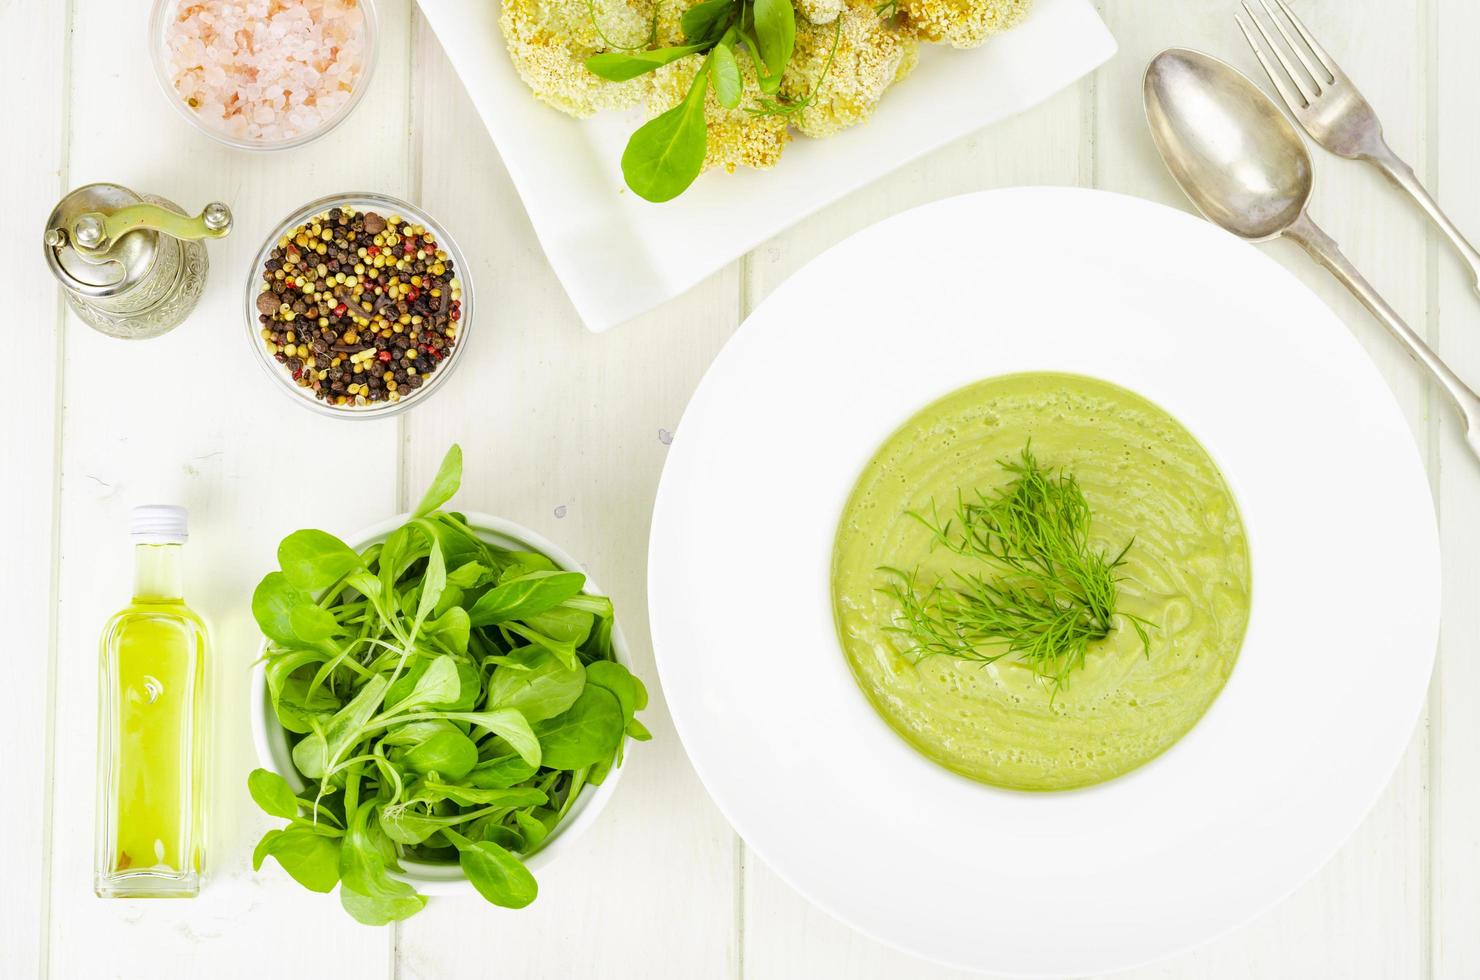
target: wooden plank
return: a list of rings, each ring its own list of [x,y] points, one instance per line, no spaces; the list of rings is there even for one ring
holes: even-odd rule
[[[1390,787],[1360,829],[1325,869],[1288,899],[1250,925],[1206,947],[1126,977],[1170,977],[1329,976],[1380,978],[1423,975],[1425,964],[1425,734],[1422,726]],[[1162,166],[1145,132],[1140,85],[1145,65],[1160,49],[1174,45],[1198,48],[1228,60],[1264,84],[1262,73],[1234,24],[1231,4],[1180,5],[1174,17],[1162,5],[1106,4],[1108,22],[1121,43],[1121,55],[1099,76],[1099,186],[1188,207]],[[1382,112],[1392,144],[1421,165],[1425,121],[1419,0],[1349,0],[1340,4],[1298,0],[1292,5]],[[1397,308],[1421,324],[1425,305],[1425,259],[1422,229],[1379,177],[1354,163],[1338,160],[1313,146],[1318,181],[1312,212]],[[1279,244],[1268,248],[1343,317],[1380,367],[1408,417],[1421,447],[1427,440],[1427,396],[1420,375],[1368,314],[1294,246]]]
[[[747,310],[764,299],[776,286],[822,251],[860,229],[919,204],[977,190],[1023,184],[1076,184],[1092,167],[1086,140],[1094,81],[1088,79],[1034,109],[952,145],[842,201],[761,247],[750,258],[746,295]],[[915,978],[936,980],[964,976],[881,944],[829,916],[795,892],[755,855],[743,852],[744,977],[762,980],[839,976],[854,978]],[[887,273],[888,256],[880,256],[880,271]]]
[[[428,31],[413,39],[418,75],[414,115],[407,101],[407,0],[381,0],[384,35],[376,86],[348,130],[303,152],[253,157],[217,149],[182,125],[158,96],[145,58],[110,59],[113,39],[139,34],[137,12],[97,0],[78,0],[72,185],[103,178],[169,194],[189,208],[223,195],[238,209],[236,236],[211,248],[215,271],[202,310],[173,336],[139,346],[106,341],[69,318],[63,339],[31,343],[32,370],[11,390],[29,410],[9,415],[0,442],[33,474],[10,490],[29,520],[0,586],[31,614],[21,626],[21,685],[45,706],[51,628],[52,473],[61,481],[53,779],[21,771],[19,785],[55,786],[50,827],[41,828],[42,810],[6,811],[5,826],[50,843],[12,863],[5,895],[38,895],[36,906],[8,903],[0,930],[1,976],[36,976],[46,932],[53,976],[254,976],[327,971],[389,975],[391,934],[361,930],[273,869],[252,875],[246,855],[268,821],[254,811],[241,782],[251,760],[242,687],[256,639],[244,601],[282,532],[308,524],[346,531],[381,516],[418,491],[450,439],[469,450],[467,506],[504,514],[551,535],[584,558],[617,601],[642,672],[651,679],[643,575],[648,513],[664,447],[693,386],[738,318],[805,261],[850,232],[912,204],[979,187],[1100,177],[1101,185],[1182,205],[1142,134],[1138,83],[1146,58],[1169,43],[1198,45],[1254,71],[1225,7],[1106,5],[1123,53],[1091,86],[940,153],[773,240],[747,261],[645,321],[595,339],[583,333],[547,267],[495,154]],[[490,912],[474,901],[439,900],[399,931],[399,975],[414,978],[483,974],[492,962],[511,976],[950,976],[859,936],[809,905],[737,845],[690,771],[659,703],[653,707],[656,742],[638,747],[610,813],[563,864],[543,876],[540,904],[519,915]],[[1479,747],[1465,699],[1476,686],[1476,472],[1446,415],[1427,426],[1425,388],[1375,324],[1292,248],[1271,250],[1329,300],[1376,358],[1435,455],[1446,548],[1446,620],[1430,745],[1420,736],[1382,802],[1333,863],[1280,907],[1220,942],[1131,976],[1423,976],[1480,975],[1472,918],[1480,902],[1480,794],[1472,787]],[[298,203],[353,183],[404,195],[418,190],[402,142],[411,127],[421,164],[421,203],[448,221],[473,259],[485,330],[447,391],[397,424],[318,421],[274,395],[239,350],[239,291],[250,255],[269,226]],[[99,902],[90,895],[95,632],[128,589],[127,505],[174,480],[194,509],[192,600],[216,620],[213,885],[196,903]],[[1461,0],[1325,3],[1296,3],[1382,111],[1393,143],[1432,177],[1452,214],[1480,238],[1480,192],[1470,180],[1480,156],[1472,125],[1476,65],[1464,43],[1480,29],[1480,13]],[[1440,247],[1431,292],[1424,283],[1422,222],[1372,174],[1319,153],[1317,214],[1400,309],[1427,324],[1461,373],[1480,379],[1468,283]],[[24,91],[22,140],[0,165],[0,175],[36,225],[59,190],[65,86],[60,80],[65,4],[21,12],[13,3],[0,9]],[[5,733],[33,740],[51,715],[23,704]],[[27,322],[56,322],[54,293],[35,290],[34,303]],[[34,243],[19,235],[12,268],[34,268]],[[1421,66],[1426,47],[1437,54],[1427,112]],[[247,411],[180,411],[240,396]],[[1431,785],[1434,844],[1425,852],[1425,780]],[[1433,923],[1423,913],[1428,861],[1433,861]],[[354,472],[352,493],[325,491],[346,468]],[[66,419],[49,418],[65,383]],[[61,460],[55,458],[55,423],[65,427]]]
[[[540,896],[533,906],[515,913],[492,909],[476,897],[439,899],[399,929],[399,975],[405,980],[484,975],[492,962],[509,977],[717,977],[736,972],[734,836],[698,784],[665,711],[653,664],[646,616],[646,550],[651,508],[670,433],[699,377],[736,323],[740,276],[733,266],[658,312],[597,337],[584,330],[545,260],[495,149],[430,29],[419,23],[416,45],[415,137],[421,150],[420,204],[447,223],[469,257],[480,313],[466,361],[437,398],[406,416],[404,503],[415,499],[453,440],[464,448],[465,474],[459,507],[508,517],[554,539],[582,561],[613,600],[640,674],[654,695],[644,719],[655,740],[631,748],[618,792],[599,823],[556,864],[540,873]]]
[[[359,927],[340,910],[336,898],[309,893],[271,863],[258,874],[250,869],[251,849],[273,820],[259,812],[246,793],[245,774],[257,764],[248,734],[247,674],[260,640],[247,603],[258,578],[274,565],[275,542],[296,527],[322,527],[346,534],[387,515],[396,502],[397,424],[319,418],[275,391],[247,350],[241,296],[256,249],[281,217],[316,196],[366,187],[404,196],[411,172],[405,137],[409,110],[408,0],[382,0],[379,63],[367,98],[347,126],[306,150],[254,155],[219,147],[178,119],[159,91],[145,53],[140,7],[106,0],[75,0],[71,182],[105,179],[169,196],[191,210],[218,196],[235,207],[233,236],[210,247],[212,270],[201,305],[189,322],[163,338],[131,344],[103,338],[72,317],[67,324],[60,576],[50,920],[51,975],[61,978],[168,978],[295,976],[390,976],[392,933]],[[213,622],[210,883],[198,899],[186,902],[99,901],[91,894],[97,634],[107,615],[127,601],[131,566],[126,509],[156,496],[175,497],[191,508],[192,540],[187,550],[189,601]]]
[[[1480,717],[1475,710],[1475,692],[1480,690],[1480,666],[1475,639],[1480,636],[1480,487],[1480,468],[1460,439],[1462,425],[1436,396],[1439,507],[1444,554],[1444,615],[1438,668],[1431,694],[1430,849],[1432,977],[1443,980],[1480,976],[1480,943],[1474,925],[1480,898]],[[1475,124],[1480,65],[1469,42],[1480,32],[1480,7],[1465,0],[1432,0],[1429,26],[1432,63],[1428,81],[1434,108],[1429,118],[1429,185],[1473,242],[1480,239],[1480,189],[1473,177],[1480,165],[1480,131]],[[1429,313],[1429,327],[1442,355],[1471,385],[1480,386],[1480,315],[1472,280],[1444,239],[1431,234],[1434,276]]]
[[[52,204],[60,197],[65,143],[67,8],[61,3],[23,11],[18,4],[0,4],[0,37],[12,39],[6,60],[15,89],[28,94],[13,103],[15,131],[24,135],[0,159],[0,182],[14,226],[0,243],[0,263],[32,286],[10,289],[11,322],[24,326],[24,355],[8,380],[7,411],[0,413],[0,445],[4,450],[8,475],[5,498],[13,520],[7,559],[0,567],[0,594],[4,595],[10,629],[9,685],[16,694],[0,722],[0,738],[13,747],[7,765],[12,792],[1,819],[7,839],[19,844],[7,864],[5,914],[0,916],[0,977],[34,977],[46,971],[48,818],[51,802],[47,774],[52,666],[56,659],[53,621],[55,574],[56,490],[59,478],[58,439],[62,400],[59,372],[62,348],[61,301],[38,261],[37,242]]]

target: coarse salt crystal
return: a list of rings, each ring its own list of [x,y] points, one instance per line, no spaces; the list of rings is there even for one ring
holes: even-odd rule
[[[341,111],[363,76],[366,22],[357,0],[180,0],[164,41],[175,91],[211,126],[238,138],[267,143],[293,139],[323,128]]]

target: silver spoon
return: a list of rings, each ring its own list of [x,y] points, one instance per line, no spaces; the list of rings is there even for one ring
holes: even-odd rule
[[[1312,161],[1302,138],[1272,100],[1245,75],[1220,60],[1193,50],[1172,48],[1153,58],[1142,82],[1146,113],[1156,147],[1181,189],[1206,218],[1247,241],[1262,242],[1285,236],[1299,244],[1358,298],[1445,390],[1464,418],[1466,443],[1480,458],[1480,400],[1361,275],[1336,244],[1306,213],[1313,186]]]

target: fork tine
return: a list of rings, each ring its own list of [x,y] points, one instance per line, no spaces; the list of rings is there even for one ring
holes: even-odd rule
[[[1309,107],[1309,101],[1293,85],[1291,78],[1275,66],[1265,55],[1264,48],[1258,41],[1243,15],[1235,13],[1235,19],[1258,60],[1291,112],[1298,112]],[[1253,17],[1245,4],[1245,10]],[[1261,29],[1260,34],[1268,40]]]
[[[1276,15],[1268,0],[1258,0],[1270,22],[1285,41],[1289,51],[1305,71],[1305,77],[1311,81],[1317,99],[1322,93],[1323,88],[1321,77],[1313,65],[1304,47],[1292,37],[1281,18]]]
[[[1334,60],[1324,48],[1320,45],[1298,17],[1294,13],[1285,0],[1275,0],[1280,10],[1299,34],[1326,72],[1333,85],[1339,72]]]
[[[1293,65],[1287,56],[1284,48],[1269,31],[1247,0],[1243,0],[1242,6],[1252,24],[1285,71],[1286,75],[1301,94],[1307,107],[1318,97],[1319,91],[1311,91],[1308,82],[1308,76],[1304,74]]]

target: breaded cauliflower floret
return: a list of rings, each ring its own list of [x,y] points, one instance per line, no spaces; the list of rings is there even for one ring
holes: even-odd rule
[[[681,19],[686,10],[697,4],[701,0],[674,0],[674,2],[662,3],[658,6],[657,42],[659,46],[679,45],[686,42],[681,27]],[[831,23],[848,4],[848,0],[793,0],[794,11],[797,16],[799,30],[803,21],[814,24]],[[736,49],[738,55],[742,46],[737,44]]]
[[[656,0],[502,0],[501,25],[515,68],[537,98],[571,116],[584,117],[602,110],[626,108],[641,103],[646,86],[642,81],[612,82],[599,78],[586,69],[584,59],[617,45],[646,45],[651,32]]]
[[[1024,18],[1032,4],[1032,0],[899,0],[898,9],[907,28],[924,41],[948,43],[957,48],[971,48],[979,45],[989,36],[1011,28]]]
[[[718,103],[711,87],[706,94],[707,145],[704,170],[719,166],[732,173],[740,165],[759,169],[768,168],[776,164],[789,137],[785,116],[759,115],[746,111],[746,106],[752,104],[756,90],[755,68],[747,56],[737,59],[741,69],[744,91],[740,107],[728,110]],[[688,92],[695,74],[703,61],[703,56],[695,54],[670,64],[651,74],[652,85],[647,103],[648,111],[655,116],[678,104]]]
[[[701,0],[672,0],[672,2],[658,2],[655,29],[655,47],[677,46],[686,43],[681,26],[681,18],[688,9],[697,4]]]
[[[799,24],[795,52],[783,76],[781,94],[788,103],[806,100],[821,77],[821,84],[809,105],[791,116],[791,124],[808,137],[824,137],[867,120],[886,90],[914,67],[918,54],[918,41],[891,27],[868,0],[852,0],[834,24],[822,26]]]
[[[794,0],[794,8],[797,15],[808,23],[815,25],[831,24],[843,11],[847,5],[846,0]],[[799,22],[797,26],[799,34],[804,25]]]

